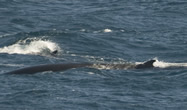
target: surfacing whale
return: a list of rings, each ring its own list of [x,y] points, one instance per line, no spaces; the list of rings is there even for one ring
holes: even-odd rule
[[[34,74],[40,72],[51,71],[55,72],[60,71],[64,71],[69,69],[85,67],[89,67],[93,68],[99,66],[109,66],[114,69],[139,69],[152,68],[154,67],[153,64],[156,60],[150,60],[142,64],[136,64],[138,65],[134,64],[101,64],[85,63],[71,63],[55,64],[48,64],[35,66],[27,67],[12,71],[5,73],[6,74]]]

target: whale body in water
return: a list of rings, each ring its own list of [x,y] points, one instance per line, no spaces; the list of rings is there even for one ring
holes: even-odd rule
[[[35,66],[27,67],[12,71],[5,73],[6,74],[32,74],[40,72],[51,71],[55,72],[59,71],[63,71],[74,68],[86,67],[97,68],[101,66],[107,66],[114,69],[139,69],[152,68],[154,67],[153,64],[156,60],[150,60],[142,64],[102,64],[86,63],[69,63],[55,64],[51,64],[39,65]]]

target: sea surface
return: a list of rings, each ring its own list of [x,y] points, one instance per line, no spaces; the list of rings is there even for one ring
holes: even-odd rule
[[[0,110],[187,110],[187,0],[0,0]],[[135,64],[144,62],[152,59],[156,59],[155,68],[147,69],[123,69],[101,68],[76,68],[65,71],[55,72],[48,71],[30,75],[26,74],[8,75],[4,73],[20,68],[43,64],[69,63],[76,62],[108,63],[112,64],[131,63]],[[57,50],[57,54],[51,54]]]

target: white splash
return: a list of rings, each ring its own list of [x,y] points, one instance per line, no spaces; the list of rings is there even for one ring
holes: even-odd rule
[[[112,30],[110,29],[104,29],[103,31],[106,33],[112,32]]]
[[[16,54],[40,54],[38,55],[48,54],[56,50],[58,50],[59,52],[60,48],[56,43],[55,43],[51,41],[47,40],[38,39],[32,38],[34,39],[28,38],[30,39],[22,40],[21,40],[14,44],[9,46],[6,46],[2,48],[0,48],[0,53]]]
[[[157,61],[153,63],[154,68],[155,67],[162,68],[175,67],[187,67],[187,63],[170,63],[162,61],[155,60]]]

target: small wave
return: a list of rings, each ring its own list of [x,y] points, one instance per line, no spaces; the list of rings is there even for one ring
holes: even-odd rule
[[[6,34],[0,35],[0,39],[1,38],[8,36],[16,34],[14,33],[8,33],[10,34]]]
[[[110,29],[104,29],[103,32],[108,33],[113,31]]]
[[[107,33],[114,32],[110,29],[107,28],[102,30],[93,31],[93,33]]]
[[[11,67],[21,67],[22,66],[23,67],[25,65],[19,64],[0,64],[0,66],[4,66]]]
[[[153,63],[154,68],[155,67],[162,68],[177,67],[187,67],[187,63],[171,63],[162,61],[156,60],[157,61]]]
[[[60,47],[55,43],[51,41],[47,40],[45,40],[34,38],[29,38],[25,40],[21,40],[16,43],[12,45],[3,47],[4,48],[0,48],[0,53],[16,54],[27,54],[42,55],[48,55],[57,50],[60,51],[61,51]]]

